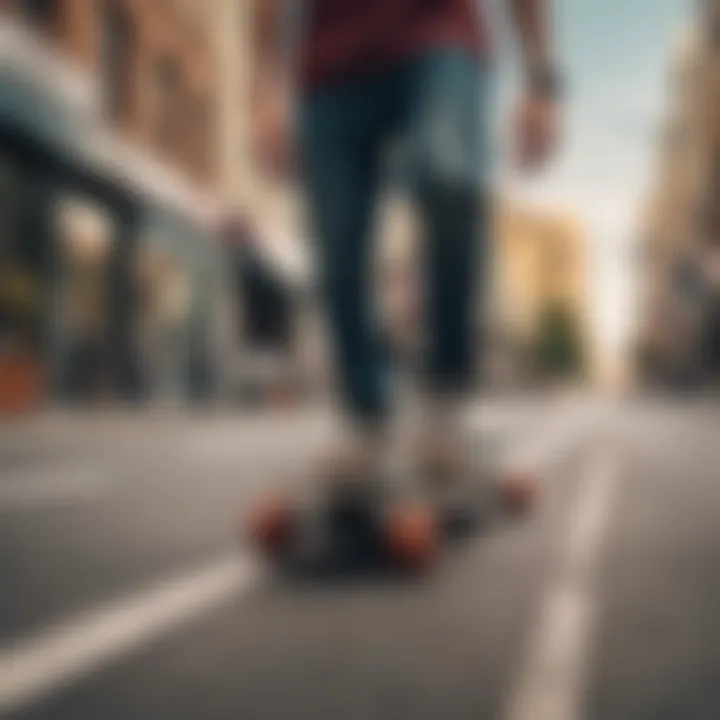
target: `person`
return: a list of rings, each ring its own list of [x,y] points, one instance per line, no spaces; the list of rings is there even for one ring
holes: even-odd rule
[[[419,468],[449,475],[462,469],[468,443],[462,424],[462,406],[476,372],[478,298],[486,287],[491,236],[490,160],[491,90],[494,63],[488,22],[474,0],[253,0],[252,147],[262,168],[271,173],[296,172],[306,200],[339,384],[345,428],[323,460],[329,473],[361,478],[378,466],[386,447],[391,406],[386,357],[373,315],[372,270],[375,207],[396,163],[401,181],[411,196],[423,229],[426,344],[422,375],[423,421],[417,434],[415,459]],[[522,52],[522,93],[514,122],[515,156],[522,169],[535,170],[551,155],[558,138],[559,76],[554,57],[548,0],[507,0]]]

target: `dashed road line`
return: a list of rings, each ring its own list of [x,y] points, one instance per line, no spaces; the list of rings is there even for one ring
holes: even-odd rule
[[[562,413],[557,410],[547,414],[547,418],[540,430],[531,440],[512,449],[504,459],[503,464],[504,468],[515,471],[528,471],[535,475],[545,471],[548,466],[559,461],[564,454],[577,446],[578,441],[587,434],[596,424],[599,417],[594,407],[579,406],[572,408],[566,408]]]
[[[582,720],[584,693],[597,610],[597,604],[594,592],[594,578],[609,523],[619,478],[619,469],[616,456],[593,456],[582,484],[566,530],[562,537],[560,561],[542,605],[537,628],[506,716],[507,720]]]

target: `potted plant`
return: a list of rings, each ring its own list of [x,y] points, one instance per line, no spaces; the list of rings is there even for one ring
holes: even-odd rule
[[[0,353],[0,413],[15,413],[30,410],[39,403],[42,393],[42,373],[37,354],[32,351],[28,336],[27,328],[32,326],[39,312],[40,302],[39,288],[31,275],[21,268],[10,266],[0,274]]]

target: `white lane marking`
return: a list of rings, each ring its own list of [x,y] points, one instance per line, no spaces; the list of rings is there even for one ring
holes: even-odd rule
[[[107,470],[103,470],[96,464],[79,462],[57,466],[52,467],[30,468],[14,471],[9,477],[6,473],[0,482],[0,514],[10,511],[29,509],[46,506],[66,505],[95,498],[106,493],[112,487],[112,480]]]
[[[50,693],[83,679],[86,675],[151,642],[158,637],[193,619],[201,616],[227,600],[246,594],[260,579],[259,567],[248,557],[219,561],[189,574],[168,581],[134,595],[88,612],[47,630],[0,653],[0,713],[15,710],[35,702]],[[543,443],[533,443],[533,447],[548,446],[548,437],[555,437],[555,432],[550,436],[543,434]],[[561,445],[552,441],[551,446],[557,450]],[[567,440],[567,433],[561,432],[562,439]]]
[[[259,566],[249,557],[224,559],[181,576],[172,578],[141,592],[90,611],[49,629],[0,653],[0,715],[36,702],[50,693],[78,681],[107,664],[144,646],[181,625],[203,615],[224,602],[247,593],[259,580]]]
[[[600,545],[611,508],[611,503],[619,476],[616,457],[595,457],[594,462],[589,468],[576,503],[575,511],[570,520],[564,549],[565,553],[564,561],[567,571],[578,577],[588,568],[592,567],[599,553]]]
[[[564,408],[548,412],[549,420],[546,420],[542,430],[530,440],[517,446],[504,458],[503,467],[507,470],[541,472],[550,464],[558,461],[563,453],[576,445],[577,441],[587,433],[599,418],[596,410],[591,407],[580,406],[574,409]]]
[[[619,480],[618,468],[612,457],[595,457],[581,485],[577,502],[566,531],[562,536],[560,564],[542,606],[538,625],[516,689],[511,698],[506,720],[581,720],[583,716],[583,703],[592,638],[597,610],[593,592],[594,577],[612,509],[613,500]]]

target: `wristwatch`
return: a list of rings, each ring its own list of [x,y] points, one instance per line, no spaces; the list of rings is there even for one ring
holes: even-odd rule
[[[564,83],[560,72],[555,66],[547,64],[533,66],[528,72],[527,78],[528,86],[533,92],[547,98],[554,99],[561,97],[564,92]]]

